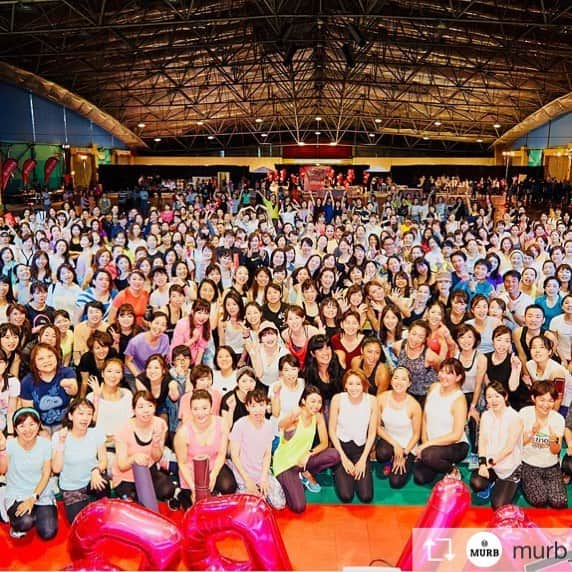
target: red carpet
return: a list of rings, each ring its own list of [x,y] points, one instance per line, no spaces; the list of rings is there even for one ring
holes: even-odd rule
[[[297,515],[287,510],[275,514],[292,563],[296,570],[339,570],[344,566],[367,566],[372,560],[380,558],[395,564],[424,507],[375,506],[309,505],[304,515]],[[34,532],[17,541],[9,537],[7,525],[0,525],[0,570],[60,570],[70,563],[67,548],[67,539],[69,528],[61,512],[59,533],[55,539],[49,542],[40,541]],[[109,543],[105,546],[104,555],[115,564],[127,570],[137,569],[139,560],[137,551],[118,544]],[[569,511],[527,510],[530,518],[540,526],[549,527],[562,527],[571,525]],[[473,508],[468,511],[462,523],[462,527],[484,527],[492,515],[491,509]],[[244,552],[239,540],[231,540],[220,545],[220,549],[225,555],[240,559]],[[163,512],[178,523],[181,519],[182,513]],[[182,563],[178,569],[186,570]]]

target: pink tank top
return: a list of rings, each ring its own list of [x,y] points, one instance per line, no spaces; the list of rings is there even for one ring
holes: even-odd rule
[[[200,456],[206,456],[209,460],[209,468],[212,469],[218,455],[223,434],[223,419],[218,416],[214,416],[214,434],[209,444],[204,445],[198,442],[197,436],[191,422],[187,423],[185,429],[187,433],[187,465],[191,474],[193,474],[193,458]],[[189,488],[182,475],[179,473],[180,482],[182,488]]]

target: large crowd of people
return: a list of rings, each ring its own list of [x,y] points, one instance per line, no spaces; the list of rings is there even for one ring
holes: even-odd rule
[[[35,526],[40,537],[48,540],[58,532],[56,496],[62,499],[69,522],[90,502],[107,495],[137,502],[136,475],[140,466],[149,467],[157,498],[174,510],[188,508],[196,500],[194,458],[208,457],[208,487],[213,494],[247,492],[263,496],[273,508],[304,512],[307,493],[320,495],[320,473],[330,469],[339,500],[371,502],[378,479],[388,479],[390,487],[429,486],[443,474],[462,479],[459,464],[469,463],[471,488],[495,507],[512,502],[519,488],[533,507],[567,508],[572,459],[562,449],[572,445],[572,413],[567,413],[572,395],[572,226],[569,212],[552,209],[534,215],[516,202],[499,218],[486,197],[479,203],[405,197],[395,192],[382,201],[367,193],[354,200],[297,196],[284,189],[219,189],[210,181],[174,194],[159,208],[146,204],[144,212],[111,204],[72,205],[0,219],[0,476],[0,515],[17,539]]]

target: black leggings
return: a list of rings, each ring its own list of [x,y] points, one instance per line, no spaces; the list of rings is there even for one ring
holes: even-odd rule
[[[370,461],[367,459],[365,474],[361,479],[357,480],[346,472],[341,462],[334,471],[334,481],[335,489],[339,497],[342,502],[351,502],[356,491],[361,502],[368,503],[372,501],[373,497],[373,479]],[[364,446],[358,446],[353,441],[345,442],[340,442],[341,448],[352,463],[356,463],[361,457],[364,450]]]
[[[472,451],[476,452],[478,448],[478,425],[472,416],[467,421],[469,443]],[[470,411],[470,407],[474,397],[474,393],[472,392],[470,393],[464,393],[465,398],[467,403],[467,410]]]
[[[512,504],[520,483],[514,481],[502,479],[497,476],[494,470],[489,469],[489,479],[479,476],[478,469],[473,471],[470,480],[471,488],[476,492],[484,491],[491,483],[494,483],[491,493],[490,499],[492,508],[495,509],[505,505]]]
[[[39,537],[44,540],[49,540],[55,537],[58,531],[57,509],[55,505],[34,505],[31,513],[20,516],[16,516],[16,511],[21,501],[15,501],[7,512],[12,529],[16,532],[28,532],[35,525]]]
[[[236,480],[232,471],[226,464],[224,464],[218,474],[213,492],[215,494],[220,494],[224,495],[229,494],[233,494],[237,488]],[[182,489],[178,497],[182,507],[185,510],[189,508],[192,504],[191,493],[189,489]]]
[[[150,469],[151,476],[155,493],[158,500],[163,501],[167,500],[173,497],[176,487],[166,474],[153,465]],[[122,481],[115,489],[118,498],[129,498],[132,500],[137,501],[136,487],[134,482]]]
[[[414,465],[413,473],[415,482],[422,485],[432,482],[437,474],[451,472],[454,466],[466,457],[470,446],[465,442],[460,442],[449,445],[437,446],[430,446],[422,450],[421,457]]]
[[[403,488],[409,480],[411,475],[414,463],[414,456],[410,454],[406,457],[405,468],[405,472],[402,474],[398,474],[392,471],[389,474],[389,481],[391,488],[398,489]],[[394,454],[393,446],[381,437],[376,444],[376,458],[378,462],[384,464],[392,461]]]
[[[562,472],[567,475],[572,476],[572,455],[568,454],[562,459],[562,463],[561,468],[562,468]]]

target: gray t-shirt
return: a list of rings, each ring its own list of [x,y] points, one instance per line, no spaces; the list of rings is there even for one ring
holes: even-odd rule
[[[20,446],[16,438],[11,438],[7,440],[8,471],[6,480],[5,503],[6,509],[10,508],[15,501],[22,501],[32,496],[36,487],[42,476],[42,470],[45,462],[51,460],[51,444],[49,440],[42,437],[38,437],[34,446],[31,450],[27,451]],[[41,505],[47,505],[54,504],[55,500],[52,488],[48,483],[36,504]]]

